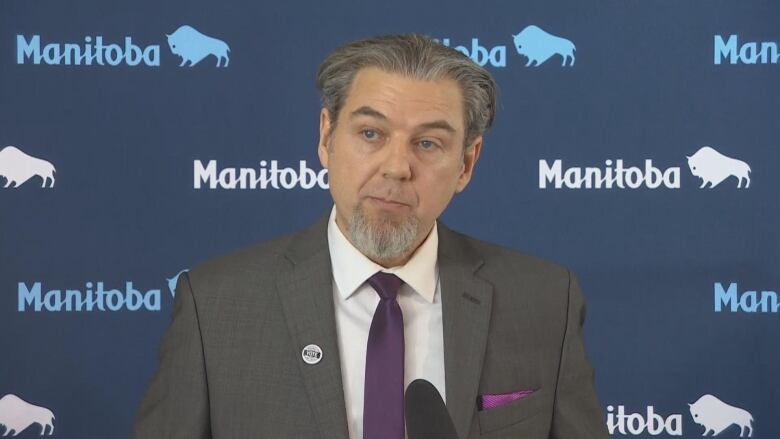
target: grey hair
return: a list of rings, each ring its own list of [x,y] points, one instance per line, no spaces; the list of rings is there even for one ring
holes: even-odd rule
[[[495,116],[497,88],[495,81],[489,72],[455,49],[444,46],[430,37],[419,34],[402,34],[400,35],[384,35],[351,42],[336,49],[320,64],[316,78],[316,85],[322,96],[322,106],[327,110],[334,128],[345,99],[355,75],[361,69],[367,67],[376,67],[388,73],[396,73],[411,78],[426,81],[433,81],[441,79],[453,79],[460,85],[463,97],[465,133],[464,142],[466,147],[491,127]]]

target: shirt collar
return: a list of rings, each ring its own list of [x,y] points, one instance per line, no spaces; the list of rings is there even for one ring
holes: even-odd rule
[[[410,259],[405,265],[388,268],[383,267],[370,260],[351,244],[336,224],[336,208],[334,204],[328,223],[328,242],[333,270],[333,275],[340,294],[343,300],[347,300],[365,281],[378,271],[382,271],[395,274],[428,302],[433,302],[438,279],[438,271],[436,266],[438,250],[438,234],[436,221],[428,236],[416,250]]]

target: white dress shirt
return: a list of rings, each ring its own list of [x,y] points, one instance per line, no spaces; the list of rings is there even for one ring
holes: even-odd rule
[[[336,210],[335,205],[332,210],[328,226],[328,242],[333,272],[333,289],[336,321],[349,434],[351,439],[363,439],[363,409],[366,350],[370,326],[374,312],[379,302],[378,293],[365,281],[378,271],[393,273],[404,281],[397,297],[403,316],[404,325],[405,359],[404,388],[413,380],[420,378],[430,381],[445,399],[445,385],[441,296],[437,261],[438,243],[437,224],[434,225],[429,235],[405,265],[386,269],[367,258],[348,241],[335,222]]]

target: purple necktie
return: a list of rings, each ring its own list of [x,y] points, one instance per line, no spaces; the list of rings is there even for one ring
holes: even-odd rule
[[[363,424],[363,439],[404,439],[404,415],[403,408],[404,386],[404,340],[403,315],[396,298],[399,289],[403,281],[394,274],[378,272],[367,280],[380,296],[380,301],[373,316],[368,339],[366,355]]]

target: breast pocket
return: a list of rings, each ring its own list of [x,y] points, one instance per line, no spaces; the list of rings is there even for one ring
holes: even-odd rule
[[[546,389],[540,389],[529,395],[495,408],[478,411],[478,417],[481,434],[483,434],[503,429],[525,421],[544,412],[545,408],[549,412],[551,409],[552,400]]]

